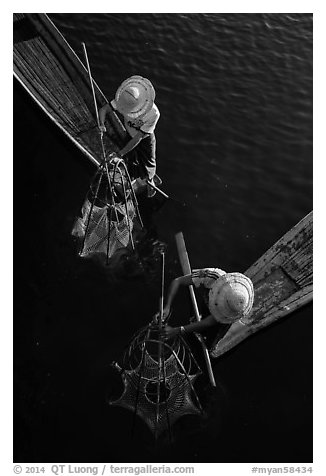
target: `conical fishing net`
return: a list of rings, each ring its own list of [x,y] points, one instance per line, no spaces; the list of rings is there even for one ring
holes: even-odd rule
[[[116,368],[120,370],[124,386],[124,391],[119,399],[110,404],[117,405],[127,408],[143,419],[156,437],[165,430],[170,428],[177,419],[187,414],[201,415],[202,410],[199,400],[193,385],[196,378],[202,373],[189,347],[180,336],[168,341],[161,341],[159,334],[159,329],[157,325],[150,324],[135,336],[124,355],[122,367],[115,363]]]
[[[90,192],[83,205],[81,212],[81,217],[78,217],[73,227],[72,234],[81,239],[81,248],[79,254],[82,258],[96,254],[103,254],[110,258],[118,249],[127,247],[130,243],[133,247],[133,240],[132,236],[136,214],[137,203],[134,195],[131,189],[131,183],[128,179],[126,168],[119,165],[122,161],[110,164],[110,168],[101,168],[91,186]]]
[[[77,219],[72,233],[77,236],[84,238],[84,245],[80,252],[80,256],[85,257],[95,253],[102,253],[106,254],[109,249],[108,257],[111,257],[117,249],[128,246],[130,239],[130,235],[133,230],[133,221],[135,217],[135,208],[131,200],[127,200],[127,209],[124,204],[119,203],[114,205],[110,204],[103,207],[93,206],[91,211],[91,202],[87,199],[84,204],[82,210],[82,217]]]

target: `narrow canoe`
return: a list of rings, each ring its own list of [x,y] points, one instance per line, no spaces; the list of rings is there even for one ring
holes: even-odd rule
[[[14,76],[41,108],[50,118],[82,151],[97,166],[102,160],[102,151],[98,133],[93,96],[87,69],[59,31],[46,14],[32,14],[14,13],[13,18],[13,60]],[[124,145],[126,138],[126,131],[116,114],[112,111],[106,122],[108,132],[104,137],[106,153],[116,152]],[[94,86],[98,108],[109,102],[95,82]]]
[[[280,239],[244,273],[254,282],[255,298],[253,309],[249,317],[245,321],[245,325],[238,322],[231,325],[224,337],[212,346],[210,353],[211,357],[219,357],[251,335],[292,312],[311,301],[313,297],[313,211],[306,216]]]

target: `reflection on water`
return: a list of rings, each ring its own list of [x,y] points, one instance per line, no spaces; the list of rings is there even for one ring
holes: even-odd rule
[[[311,461],[311,329],[312,305],[300,310],[282,322],[252,338],[213,365],[218,387],[214,391],[209,388],[205,374],[198,379],[197,386],[206,417],[188,416],[175,423],[172,448],[164,437],[156,448],[147,428],[139,422],[133,440],[129,432],[131,416],[126,410],[108,406],[105,397],[121,385],[109,364],[117,360],[134,333],[149,322],[159,306],[160,286],[160,250],[163,242],[166,253],[166,285],[181,272],[174,242],[174,233],[183,230],[192,267],[215,266],[232,271],[244,271],[284,233],[310,211],[312,204],[312,15],[305,14],[50,14],[51,18],[82,58],[81,40],[86,42],[94,78],[110,99],[121,81],[132,74],[140,74],[153,80],[161,116],[157,129],[158,172],[163,180],[162,190],[186,205],[168,199],[164,204],[157,196],[150,205],[142,204],[147,234],[139,236],[137,255],[121,252],[107,267],[91,260],[78,258],[76,244],[70,235],[74,220],[80,210],[94,171],[91,165],[40,113],[19,88],[15,87],[15,160],[19,165],[19,203],[27,203],[16,221],[19,249],[15,329],[15,460],[20,461],[130,461],[222,462]],[[187,293],[181,293],[175,304],[173,324],[184,323],[192,312]]]

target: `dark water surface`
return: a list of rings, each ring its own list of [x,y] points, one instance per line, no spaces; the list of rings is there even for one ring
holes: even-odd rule
[[[158,263],[149,255],[147,273],[119,280],[95,262],[79,260],[70,232],[94,171],[91,164],[48,120],[16,84],[14,91],[15,121],[16,214],[15,379],[15,461],[36,462],[152,462],[312,462],[312,304],[251,338],[213,364],[218,387],[213,394],[203,378],[201,382],[207,409],[207,418],[185,417],[175,425],[173,446],[163,439],[156,448],[149,431],[139,422],[136,438],[131,439],[131,414],[123,409],[107,406],[106,397],[112,390],[119,393],[119,379],[110,368],[110,362],[119,358],[130,337],[150,320],[157,308],[160,290]],[[161,117],[157,127],[158,169],[166,192],[186,203],[168,202],[154,216],[153,235],[167,244],[167,282],[180,273],[174,239],[175,232],[183,230],[193,267],[217,266],[229,271],[244,271],[283,234],[312,209],[312,15],[302,14],[50,14],[51,18],[78,54],[82,56],[81,41],[86,42],[94,77],[107,97],[112,97],[119,83],[131,74],[140,74],[151,79],[156,89]],[[185,322],[189,312],[187,293],[180,293],[176,306],[176,321]]]

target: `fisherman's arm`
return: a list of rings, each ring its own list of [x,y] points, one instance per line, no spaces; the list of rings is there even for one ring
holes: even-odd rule
[[[214,317],[210,315],[205,318],[199,321],[192,323],[189,324],[185,326],[182,326],[182,331],[186,333],[197,332],[203,331],[204,330],[215,325],[216,325],[216,321]]]
[[[106,131],[106,128],[104,124],[105,123],[106,115],[112,113],[112,109],[110,104],[108,103],[106,103],[99,111],[99,120],[101,133]]]
[[[172,337],[178,334],[185,334],[195,332],[201,332],[215,325],[216,325],[216,321],[212,315],[210,315],[207,317],[197,322],[191,323],[187,325],[179,327],[174,327],[166,326],[163,331],[165,337]]]
[[[166,301],[166,302],[163,313],[163,317],[165,318],[169,315],[172,303],[177,292],[181,285],[182,286],[188,286],[192,284],[192,279],[191,275],[185,275],[187,276],[182,276],[174,279],[171,283]]]
[[[148,134],[144,132],[139,130],[135,136],[123,147],[124,148],[120,150],[119,155],[122,157],[126,154],[130,152],[132,150],[140,143],[142,139],[146,137]]]

